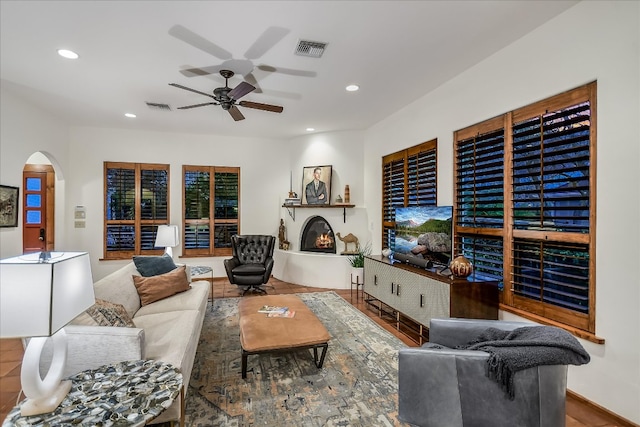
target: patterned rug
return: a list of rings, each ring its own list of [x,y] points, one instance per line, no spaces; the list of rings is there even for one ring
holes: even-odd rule
[[[312,350],[248,356],[247,380],[241,379],[241,352],[237,308],[239,298],[215,299],[213,311],[207,311],[188,391],[186,414],[186,426],[368,426],[402,426],[397,419],[397,376],[398,350],[406,346],[334,292],[297,294],[321,320],[332,337],[323,367],[319,370],[314,364]]]

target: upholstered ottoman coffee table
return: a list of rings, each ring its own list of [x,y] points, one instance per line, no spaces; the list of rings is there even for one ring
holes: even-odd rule
[[[242,378],[246,378],[247,368],[247,359],[249,355],[303,349],[308,348],[313,350],[315,363],[318,368],[322,368],[330,337],[329,333],[320,321],[301,299],[294,295],[271,295],[266,296],[242,298],[238,307],[239,313],[240,339],[242,350]],[[266,305],[270,306],[287,307],[291,311],[296,311],[293,318],[276,317],[268,317],[268,314],[262,313],[257,310]],[[322,350],[318,359],[318,349]]]

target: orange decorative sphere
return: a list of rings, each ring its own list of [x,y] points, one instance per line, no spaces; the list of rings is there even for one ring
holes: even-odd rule
[[[471,262],[467,258],[462,255],[460,255],[455,258],[451,262],[449,267],[454,276],[459,277],[467,277],[472,274],[473,270],[473,266]]]

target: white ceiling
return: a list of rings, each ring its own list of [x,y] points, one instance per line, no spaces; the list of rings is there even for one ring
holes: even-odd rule
[[[89,1],[0,1],[0,71],[3,89],[13,91],[72,125],[275,138],[289,138],[306,133],[304,128],[313,127],[319,132],[365,128],[390,115],[577,3],[577,1],[500,0],[496,1]],[[281,114],[239,107],[247,120],[235,122],[219,105],[177,111],[180,106],[209,102],[208,97],[169,86],[172,82],[210,93],[225,82],[218,74],[186,77],[180,70],[223,66],[239,73],[252,72],[260,89],[245,96],[243,100],[284,106]],[[329,43],[323,56],[319,59],[293,55],[298,39]],[[57,56],[58,48],[74,49],[81,57],[74,61]],[[151,110],[144,102],[169,103],[171,111]],[[348,94],[344,86],[355,82],[362,90]],[[228,82],[233,89],[242,79],[238,74]],[[125,111],[137,114],[135,119],[124,118]]]

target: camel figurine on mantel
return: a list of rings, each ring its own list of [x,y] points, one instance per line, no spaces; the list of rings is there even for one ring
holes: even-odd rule
[[[340,233],[336,233],[336,236],[343,242],[345,246],[345,250],[340,255],[351,255],[358,254],[360,249],[359,241],[357,237],[350,233],[343,238]],[[349,244],[355,244],[355,250],[349,251]]]

